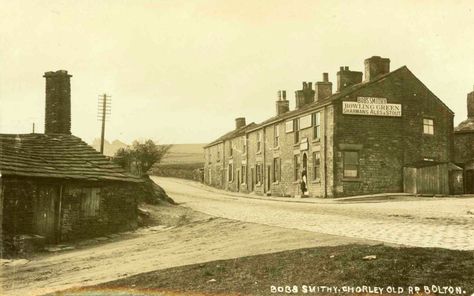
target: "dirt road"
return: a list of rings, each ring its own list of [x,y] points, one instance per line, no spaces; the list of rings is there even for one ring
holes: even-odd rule
[[[154,178],[177,202],[195,210],[216,216],[243,221],[341,236],[374,240],[396,244],[421,247],[436,247],[461,250],[474,250],[474,215],[468,214],[469,210],[474,209],[474,198],[436,198],[402,197],[396,200],[381,202],[370,202],[330,201],[311,199],[316,203],[300,203],[269,200],[256,199],[215,189],[198,183],[181,179],[165,178]]]
[[[368,243],[364,241],[302,231],[298,231],[282,228],[212,217],[179,207],[156,208],[155,215],[175,215],[178,226],[170,228],[156,227],[141,229],[135,232],[126,233],[97,244],[59,253],[40,254],[29,261],[14,261],[2,266],[0,270],[0,295],[39,295],[68,288],[97,284],[140,273],[172,267],[217,260],[233,258],[315,246],[327,246],[361,242]]]

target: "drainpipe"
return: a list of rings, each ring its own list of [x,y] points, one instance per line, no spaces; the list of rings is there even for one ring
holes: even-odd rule
[[[267,173],[266,155],[265,151],[266,147],[266,138],[265,127],[262,128],[263,142],[263,153],[262,151],[263,157],[263,173],[262,175],[267,177],[268,179]],[[268,180],[267,181],[265,177],[263,181],[265,183],[263,184],[264,190],[264,195],[266,195],[269,188],[268,187],[266,191],[265,189],[268,183]]]
[[[324,141],[323,145],[324,163],[324,198],[327,198],[328,193],[327,174],[327,106],[325,106],[324,109]]]

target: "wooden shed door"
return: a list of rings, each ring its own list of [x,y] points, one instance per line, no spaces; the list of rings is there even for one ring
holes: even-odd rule
[[[465,175],[465,193],[471,194],[474,193],[474,170],[466,170]]]
[[[59,193],[59,189],[54,186],[40,185],[38,188],[34,204],[34,215],[33,228],[36,234],[40,235],[45,237],[47,242],[55,242],[56,237],[55,232],[57,216],[57,204]]]

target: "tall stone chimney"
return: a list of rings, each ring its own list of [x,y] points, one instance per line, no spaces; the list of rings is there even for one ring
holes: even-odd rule
[[[363,73],[361,72],[354,71],[350,71],[348,66],[344,66],[346,67],[340,67],[340,71],[337,72],[337,92],[339,92],[348,87],[352,85],[357,84],[362,82],[362,77]]]
[[[242,127],[246,126],[246,121],[245,117],[238,117],[240,118],[236,118],[235,121],[236,125],[236,129],[242,128]]]
[[[280,115],[289,111],[289,102],[286,97],[286,90],[281,90],[279,91],[278,92],[278,99],[276,102],[276,111],[277,115]]]
[[[70,78],[73,75],[69,75],[67,71],[63,70],[59,70],[55,72],[53,71],[47,72],[42,76],[46,78],[46,93],[45,116],[45,134],[71,134],[71,97]]]
[[[381,75],[386,74],[390,72],[390,59],[386,58],[382,58],[379,56],[371,56],[373,57],[367,59],[364,61],[365,67],[365,80],[366,82],[371,81]]]
[[[315,101],[323,99],[332,95],[332,84],[333,83],[329,82],[328,75],[328,73],[323,73],[323,81],[317,82],[315,84]]]
[[[312,88],[312,83],[310,82],[303,82],[303,86],[302,90],[297,90],[295,93],[296,105],[296,109],[298,109],[302,107],[307,104],[314,102],[315,96],[315,92]]]
[[[467,106],[468,118],[474,118],[474,90],[468,94],[467,97]]]

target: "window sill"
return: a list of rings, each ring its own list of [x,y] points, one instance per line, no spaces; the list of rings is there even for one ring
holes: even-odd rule
[[[300,147],[300,143],[296,143],[292,146],[297,147],[299,148]]]
[[[276,150],[280,150],[280,146],[277,146],[273,148],[274,152]]]
[[[257,150],[256,155],[258,155],[262,154],[262,151],[258,151]]]
[[[319,179],[315,180],[312,180],[311,183],[314,184],[320,184],[321,182],[321,180]]]
[[[341,180],[344,182],[362,182],[362,178],[358,177],[360,178],[355,178],[345,177]]]
[[[321,139],[319,138],[315,138],[317,139],[313,139],[312,142],[313,143],[320,143],[321,141]]]
[[[292,184],[300,184],[300,183],[299,179],[298,181],[293,181]]]
[[[273,185],[279,185],[279,181],[276,181],[271,184]]]

